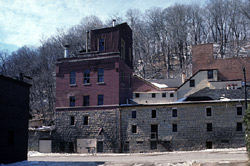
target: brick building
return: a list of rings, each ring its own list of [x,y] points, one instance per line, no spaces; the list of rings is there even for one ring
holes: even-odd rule
[[[216,48],[214,44],[210,43],[211,44],[206,44],[196,45],[192,47],[192,72],[193,74],[200,70],[205,69],[217,69],[218,71],[218,80],[236,80],[240,79],[243,80],[243,74],[242,67],[245,66],[246,70],[246,76],[247,82],[250,82],[250,58],[249,56],[250,48],[248,45],[245,49],[244,47],[245,56],[237,57],[232,57],[223,59],[217,56],[215,49]]]
[[[91,37],[90,52],[84,53],[80,53],[75,57],[66,57],[58,60],[56,67],[56,129],[53,140],[54,151],[64,151],[68,152],[83,151],[95,151],[99,152],[106,151],[112,152],[114,151],[118,152],[120,148],[119,141],[120,137],[119,126],[119,105],[128,103],[132,99],[131,82],[133,58],[132,57],[132,29],[125,23],[112,27],[94,30],[90,32]],[[86,147],[87,143],[90,147]],[[80,149],[76,147],[81,147]]]
[[[28,132],[29,106],[29,94],[30,84],[25,83],[18,80],[15,80],[11,78],[0,75],[0,105],[1,109],[0,114],[0,131],[1,135],[0,140],[0,163],[10,163],[22,161],[27,159],[28,136]]]

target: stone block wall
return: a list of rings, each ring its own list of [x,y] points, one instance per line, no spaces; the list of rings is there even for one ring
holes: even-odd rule
[[[103,142],[103,152],[119,152],[120,146],[119,142],[120,136],[120,116],[118,108],[111,108],[107,109],[103,108],[95,109],[75,110],[73,109],[63,110],[56,110],[56,128],[53,133],[52,152],[77,152],[77,139],[95,139],[99,141]],[[84,116],[88,116],[88,124],[84,126]],[[74,117],[74,125],[70,122],[72,121],[71,117]]]
[[[30,130],[29,132],[28,147],[28,151],[39,151],[39,140],[51,140],[52,131],[37,131],[33,130],[35,131]]]
[[[220,103],[212,102],[200,103],[196,102],[195,104],[178,104],[142,106],[125,107],[121,108],[121,117],[122,121],[121,124],[122,136],[121,134],[122,148],[123,152],[148,152],[161,151],[184,150],[197,150],[209,148],[233,148],[242,147],[245,145],[244,140],[244,127],[242,131],[236,131],[237,123],[243,123],[244,107],[243,110],[242,115],[237,115],[237,106],[242,106],[243,103],[239,102],[226,102]],[[158,125],[158,138],[151,137],[151,125]],[[208,107],[212,108],[212,116],[206,116],[206,108]],[[212,123],[212,131],[207,131],[207,124]],[[172,109],[177,109],[177,117],[173,117]],[[152,110],[156,110],[156,118],[152,118]],[[132,133],[132,125],[136,126],[136,133]],[[132,118],[132,111],[136,111],[136,118]],[[173,132],[173,124],[177,126],[177,132]]]

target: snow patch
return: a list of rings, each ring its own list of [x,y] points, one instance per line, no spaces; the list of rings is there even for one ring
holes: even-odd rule
[[[161,84],[153,82],[151,82],[153,85],[159,88],[166,88],[169,87],[165,84]]]

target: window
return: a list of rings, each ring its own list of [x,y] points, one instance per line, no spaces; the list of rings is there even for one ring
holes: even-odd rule
[[[97,141],[97,153],[102,153],[103,151],[103,141]]]
[[[150,141],[150,149],[153,150],[157,149],[157,141]]]
[[[70,85],[75,85],[76,83],[76,72],[75,71],[71,71],[70,74]]]
[[[206,144],[206,148],[208,149],[212,149],[212,142],[211,141],[207,141]]]
[[[191,80],[189,81],[190,83],[190,87],[195,87],[195,80]]]
[[[207,123],[207,132],[211,132],[212,130],[212,123]]]
[[[88,125],[88,116],[84,116],[83,121],[83,125]]]
[[[135,98],[139,98],[140,96],[140,94],[139,93],[135,93]]]
[[[88,94],[87,96],[83,96],[83,106],[89,106],[90,98],[90,96]]]
[[[174,97],[174,93],[170,93],[170,97]]]
[[[166,97],[166,93],[162,93],[162,97],[165,98]]]
[[[174,108],[172,110],[172,117],[177,117],[177,110],[178,109]]]
[[[105,40],[102,38],[100,38],[99,41],[99,51],[104,51],[105,49]]]
[[[156,96],[156,94],[154,93],[152,93],[152,98],[155,98]]]
[[[136,118],[136,111],[132,111],[132,118]]]
[[[177,124],[172,124],[172,132],[177,132]]]
[[[242,124],[243,123],[239,122],[238,121],[236,131],[242,131]]]
[[[90,70],[88,69],[87,68],[84,72],[84,84],[89,84],[90,82]]]
[[[98,82],[104,82],[104,69],[98,69]]]
[[[121,73],[121,83],[125,83],[125,74],[122,70]]]
[[[151,114],[152,116],[152,118],[156,118],[156,110],[152,110]]]
[[[237,106],[237,115],[242,115],[242,106]]]
[[[75,96],[70,96],[70,107],[74,107],[75,105]]]
[[[207,107],[206,110],[206,116],[212,116],[212,108],[211,107]]]
[[[125,59],[125,42],[122,38],[121,40],[121,57],[124,61]]]
[[[136,141],[137,144],[143,144],[143,141]]]
[[[158,125],[151,125],[151,139],[157,139],[158,137]]]
[[[75,125],[75,117],[74,116],[70,116],[70,125]]]
[[[207,78],[209,79],[213,79],[213,70],[208,70],[207,73]]]
[[[98,95],[98,105],[103,105],[104,95]]]
[[[129,150],[129,142],[127,141],[125,142],[124,143],[124,147],[123,145],[124,152],[128,152]]]
[[[8,145],[13,145],[15,142],[15,135],[14,131],[8,131]]]
[[[132,125],[132,133],[137,133],[137,126],[136,125]]]

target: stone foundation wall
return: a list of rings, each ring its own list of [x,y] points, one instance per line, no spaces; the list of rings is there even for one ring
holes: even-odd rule
[[[118,108],[110,109],[103,109],[101,110],[71,110],[73,109],[68,110],[56,111],[56,128],[53,133],[52,152],[77,152],[77,139],[95,139],[100,142],[102,142],[103,147],[102,148],[102,152],[119,152],[120,146],[119,141],[120,143],[120,116]],[[88,124],[84,126],[84,116],[88,116]],[[70,122],[72,121],[71,117],[74,117],[74,125]],[[92,152],[97,152],[97,147]]]
[[[51,140],[51,138],[52,132],[48,131],[29,131],[28,147],[28,151],[39,151],[39,140]]]
[[[244,126],[242,131],[236,131],[237,123],[243,123],[244,109],[243,107],[242,115],[237,115],[237,106],[243,105],[243,103],[237,102],[224,102],[222,103],[178,104],[174,105],[154,106],[143,106],[125,107],[121,108],[121,115],[122,121],[121,125],[122,133],[122,148],[123,152],[145,152],[162,151],[185,150],[197,150],[209,148],[236,148],[245,146],[244,137]],[[212,108],[212,116],[206,116],[206,107]],[[157,125],[158,129],[156,134],[151,132],[151,125]],[[177,117],[173,117],[172,113],[172,109],[177,109]],[[207,124],[212,123],[212,131],[207,131]],[[156,118],[152,118],[152,110],[156,110]],[[177,132],[173,132],[173,124],[177,124]],[[136,126],[136,133],[132,133],[132,125]],[[136,111],[136,118],[132,118],[132,111]]]

